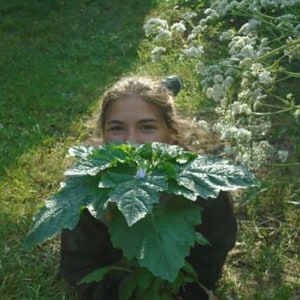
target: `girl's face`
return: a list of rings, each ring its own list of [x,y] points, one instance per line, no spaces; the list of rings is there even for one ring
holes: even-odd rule
[[[110,108],[106,116],[103,138],[104,143],[123,142],[130,142],[140,144],[148,142],[160,142],[170,144],[174,142],[170,131],[162,117],[154,106],[136,96],[124,99],[117,100]]]

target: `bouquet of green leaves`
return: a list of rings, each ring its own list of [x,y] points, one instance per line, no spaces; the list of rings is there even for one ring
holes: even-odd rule
[[[59,191],[47,201],[36,216],[25,241],[25,247],[31,247],[59,233],[65,228],[72,230],[78,222],[83,208],[87,208],[94,217],[106,223],[114,246],[122,250],[126,263],[114,264],[95,271],[83,279],[81,284],[101,280],[106,273],[116,270],[129,271],[120,286],[123,299],[129,299],[133,292],[146,299],[171,299],[168,294],[176,292],[182,283],[197,280],[195,272],[185,259],[188,255],[191,247],[196,243],[206,244],[205,237],[195,231],[195,226],[201,223],[201,207],[195,203],[198,196],[205,198],[216,198],[220,191],[231,191],[240,188],[247,188],[259,185],[253,174],[243,167],[217,157],[201,156],[185,150],[178,146],[159,143],[149,143],[138,145],[126,143],[127,144],[108,144],[101,146],[82,146],[74,147],[69,150],[70,154],[75,157],[75,161],[70,169],[65,172],[66,179]]]

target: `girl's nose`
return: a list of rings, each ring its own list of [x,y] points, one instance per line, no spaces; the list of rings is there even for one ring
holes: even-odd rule
[[[126,141],[130,142],[131,143],[139,143],[139,138],[138,133],[137,131],[133,129],[129,129],[127,133]]]

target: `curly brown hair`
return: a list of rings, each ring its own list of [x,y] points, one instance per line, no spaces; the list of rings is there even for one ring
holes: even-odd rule
[[[165,123],[167,127],[174,135],[175,144],[192,151],[201,152],[215,152],[212,148],[216,145],[211,141],[214,141],[216,137],[209,132],[209,135],[201,130],[194,121],[181,118],[176,111],[174,103],[174,94],[163,84],[161,79],[157,79],[140,76],[126,76],[117,81],[114,85],[105,92],[101,100],[101,108],[100,115],[97,122],[96,129],[96,134],[98,137],[103,135],[105,128],[107,114],[112,105],[118,100],[134,96],[137,96],[141,99],[149,103],[155,107]]]

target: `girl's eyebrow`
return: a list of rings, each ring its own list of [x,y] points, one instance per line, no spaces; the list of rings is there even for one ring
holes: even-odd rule
[[[138,122],[140,123],[158,123],[158,120],[156,119],[143,119]]]
[[[110,120],[106,122],[109,124],[123,124],[125,123],[119,120]]]
[[[139,120],[138,123],[158,123],[158,120],[154,119],[141,119],[143,120]],[[106,122],[108,123],[106,124],[123,124],[126,123],[119,120],[110,120]]]

